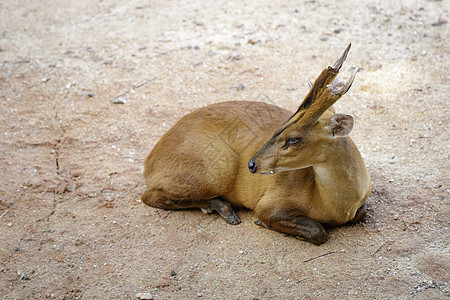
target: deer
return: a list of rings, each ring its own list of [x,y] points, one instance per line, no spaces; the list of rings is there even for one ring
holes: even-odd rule
[[[150,206],[162,209],[188,209],[199,208],[205,213],[217,212],[227,223],[235,225],[241,222],[234,208],[244,207],[253,211],[258,225],[319,245],[328,240],[327,227],[360,222],[366,215],[366,201],[371,192],[371,178],[358,149],[349,136],[354,124],[354,117],[348,114],[336,113],[333,104],[350,89],[358,69],[354,68],[345,84],[339,88],[332,84],[347,57],[351,43],[334,65],[326,68],[310,86],[310,90],[295,113],[275,105],[254,101],[232,101],[213,104],[195,110],[182,118],[162,136],[144,162],[144,176],[146,188],[141,201]]]

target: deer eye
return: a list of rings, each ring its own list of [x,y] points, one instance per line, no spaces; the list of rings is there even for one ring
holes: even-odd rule
[[[298,145],[301,141],[301,138],[288,138],[286,139],[286,143],[285,147]]]

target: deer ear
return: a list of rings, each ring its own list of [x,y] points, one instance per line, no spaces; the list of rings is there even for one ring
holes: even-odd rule
[[[353,116],[346,114],[342,114],[338,113],[330,117],[330,125],[326,127],[331,133],[333,137],[344,137],[350,134],[350,133],[353,128],[354,123],[354,119]]]

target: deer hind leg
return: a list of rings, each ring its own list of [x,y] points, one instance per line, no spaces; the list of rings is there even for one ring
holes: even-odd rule
[[[262,208],[257,206],[258,207],[254,210],[258,219],[255,223],[270,229],[284,233],[301,237],[307,241],[317,245],[324,243],[327,239],[327,234],[323,226],[318,222],[312,219],[302,215],[298,211],[290,209],[274,208],[276,209],[268,208]]]
[[[142,197],[142,201],[146,204],[153,207],[164,209],[183,209],[200,208],[205,213],[211,213],[215,211],[224,218],[227,223],[234,225],[238,224],[241,222],[230,203],[220,197],[216,197],[211,199],[204,199],[200,200],[179,198],[168,194],[162,190],[147,190]]]
[[[241,222],[238,216],[229,202],[227,202],[224,198],[220,197],[216,197],[216,198],[205,200],[208,203],[206,208],[201,208],[202,211],[207,214],[211,213],[215,211],[221,216],[222,216],[227,223],[234,225],[241,223]]]

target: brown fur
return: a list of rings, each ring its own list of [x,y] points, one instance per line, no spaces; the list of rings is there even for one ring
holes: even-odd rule
[[[346,92],[336,91],[326,86],[339,71],[330,67],[321,74],[322,78],[313,85],[315,99],[308,95],[304,103],[294,116],[288,111],[279,107],[259,102],[225,102],[201,108],[185,116],[162,137],[145,161],[144,175],[147,189],[142,198],[145,204],[165,209],[200,208],[205,212],[217,211],[232,225],[240,222],[230,205],[252,208],[262,225],[285,233],[301,236],[312,243],[321,244],[326,240],[326,232],[321,224],[336,225],[358,221],[365,216],[364,204],[370,193],[371,187],[370,177],[357,148],[348,136],[334,136],[334,132],[350,132],[345,130],[351,116],[345,115],[335,115],[330,125],[330,118],[335,114],[330,106]],[[301,141],[298,145],[286,147],[287,138],[300,137]],[[257,164],[257,174],[252,174],[247,167],[250,158]],[[316,111],[323,111],[319,116]],[[332,72],[325,74],[331,68]]]

